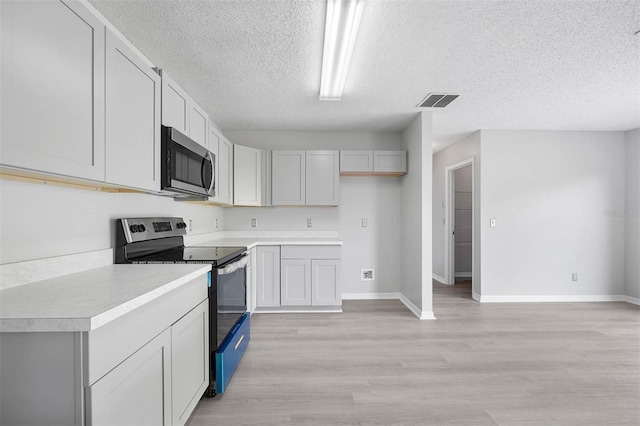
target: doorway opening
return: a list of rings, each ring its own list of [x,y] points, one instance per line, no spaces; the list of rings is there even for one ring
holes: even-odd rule
[[[475,264],[474,231],[476,227],[474,201],[475,190],[474,167],[474,159],[473,157],[450,166],[445,169],[445,269],[445,285],[456,285],[456,293],[463,293],[476,300],[480,299],[480,288],[475,279]]]

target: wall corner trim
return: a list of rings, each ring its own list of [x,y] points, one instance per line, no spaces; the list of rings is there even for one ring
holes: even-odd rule
[[[402,294],[400,294],[400,300],[415,316],[421,320],[435,320],[436,318],[432,311],[423,311],[414,304],[408,298]]]
[[[432,273],[432,278],[442,284],[446,284],[446,282],[444,278],[434,273]]]

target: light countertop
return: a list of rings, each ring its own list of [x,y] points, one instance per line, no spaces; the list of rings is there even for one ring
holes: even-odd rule
[[[91,331],[187,283],[211,270],[211,266],[204,264],[182,264],[130,265],[112,265],[10,288],[0,291],[0,332],[37,331]]]

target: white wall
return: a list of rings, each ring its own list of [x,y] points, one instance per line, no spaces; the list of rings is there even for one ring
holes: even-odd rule
[[[408,152],[408,173],[401,178],[402,184],[402,225],[401,229],[402,241],[402,260],[402,294],[416,309],[421,318],[433,318],[432,299],[432,286],[431,282],[432,268],[431,224],[432,220],[432,115],[428,113],[420,113],[402,133],[403,146]]]
[[[400,293],[400,213],[399,209],[401,193],[399,177],[340,177],[340,205],[336,207],[283,207],[237,208],[224,209],[225,230],[263,230],[274,231],[283,230],[314,231],[337,230],[343,243],[342,254],[343,294],[361,298],[370,293]],[[265,149],[341,149],[346,150],[401,149],[400,133],[364,132],[304,132],[282,131],[225,131],[225,135],[234,143]],[[375,281],[360,281],[360,270],[367,268],[375,268]],[[250,228],[252,217],[258,220],[258,228]],[[309,217],[313,220],[313,228],[307,228],[306,222]],[[365,229],[361,225],[363,217],[369,220]]]
[[[640,206],[640,128],[626,133],[626,205],[625,214],[626,218],[625,235],[625,281],[624,294],[632,298],[640,299],[640,218],[638,214]]]
[[[219,231],[223,226],[222,209],[218,207],[199,205],[174,201],[170,198],[140,194],[117,194],[6,180],[0,180],[0,264],[113,248],[115,241],[115,219],[125,217],[166,216],[180,216],[192,220],[193,230],[190,234],[198,234],[215,232],[215,218],[219,219]]]
[[[481,132],[479,131],[433,155],[433,219],[432,223],[433,229],[432,249],[433,253],[433,273],[441,278],[445,277],[445,210],[442,206],[442,202],[445,201],[445,169],[449,166],[470,158],[474,158],[474,177],[475,181],[474,204],[474,217],[476,225],[474,229],[474,245],[475,253],[474,264],[473,291],[477,294],[481,294],[481,254],[480,250],[481,236],[480,216],[481,184]]]
[[[482,130],[481,135],[482,163],[481,177],[482,193],[481,213],[482,251],[482,298],[489,301],[492,296],[598,296],[623,294],[625,217],[614,217],[608,212],[625,210],[625,138],[623,132],[559,132]],[[493,218],[497,220],[497,226],[490,229],[488,221]],[[571,282],[572,272],[578,272],[578,282]]]

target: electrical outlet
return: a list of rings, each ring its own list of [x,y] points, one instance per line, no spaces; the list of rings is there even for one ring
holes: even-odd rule
[[[362,227],[367,227],[368,225],[368,220],[365,218],[363,218],[362,221]]]
[[[256,226],[257,228],[257,219],[253,218],[252,220],[251,218],[251,227],[255,228]]]
[[[495,226],[496,228],[496,219],[490,219],[490,227],[494,228]]]
[[[312,226],[312,219],[307,219],[307,227],[311,228]]]
[[[218,218],[215,218],[215,229],[218,229]]]
[[[190,218],[188,221],[188,230],[191,231],[192,231],[192,221]]]
[[[578,280],[578,274],[576,273],[572,273],[572,281],[577,282]]]
[[[375,276],[374,269],[361,269],[361,280],[364,281],[373,281],[375,280]]]

